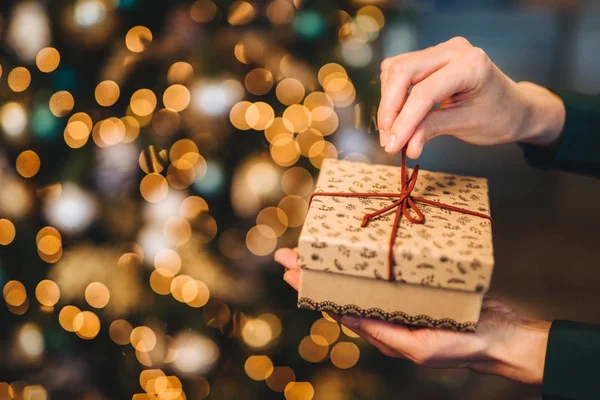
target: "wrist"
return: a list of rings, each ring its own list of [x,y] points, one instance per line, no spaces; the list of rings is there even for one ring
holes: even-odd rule
[[[518,323],[515,327],[515,332],[511,335],[506,335],[496,343],[488,347],[487,355],[490,365],[490,372],[499,375],[524,383],[529,384],[541,385],[543,376],[547,345],[551,323],[546,321],[534,320],[527,319]]]
[[[517,135],[517,141],[528,143],[551,148],[556,145],[564,128],[566,113],[564,103],[557,95],[546,89],[530,82],[520,82],[516,84],[523,97],[524,111],[519,131]]]

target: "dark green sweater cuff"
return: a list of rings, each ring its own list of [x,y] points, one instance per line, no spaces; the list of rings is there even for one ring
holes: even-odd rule
[[[551,326],[547,348],[542,389],[544,400],[573,399],[600,399],[600,326],[588,324],[556,320]]]
[[[528,144],[522,144],[527,160],[532,166],[542,168],[557,168],[569,171],[593,175],[600,178],[600,129],[600,97],[577,94],[577,93],[560,91],[555,93],[564,101],[566,112],[565,126],[556,150],[555,151]]]

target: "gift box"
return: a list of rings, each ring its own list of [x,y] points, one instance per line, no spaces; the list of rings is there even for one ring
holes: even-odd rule
[[[494,263],[487,179],[454,175],[407,168],[403,153],[401,166],[386,166],[331,159],[324,160],[299,239],[299,263],[301,270],[298,304],[300,308],[369,317],[400,323],[465,331],[474,331],[478,320],[484,293],[488,290]]]

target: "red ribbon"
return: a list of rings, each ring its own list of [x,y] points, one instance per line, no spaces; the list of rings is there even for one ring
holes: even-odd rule
[[[358,193],[352,192],[348,193],[338,192],[316,192],[311,195],[309,203],[309,207],[314,197],[318,196],[339,197],[366,197],[389,198],[398,198],[392,204],[372,213],[365,214],[362,221],[361,227],[366,227],[371,220],[395,208],[396,210],[389,242],[388,255],[389,280],[394,281],[393,264],[394,266],[393,248],[402,216],[411,222],[417,224],[425,224],[425,216],[417,206],[415,202],[420,202],[433,206],[487,219],[492,221],[491,216],[481,213],[411,195],[417,180],[420,165],[416,164],[409,178],[407,170],[405,148],[401,154],[401,193]],[[413,210],[417,217],[411,215],[410,210]]]

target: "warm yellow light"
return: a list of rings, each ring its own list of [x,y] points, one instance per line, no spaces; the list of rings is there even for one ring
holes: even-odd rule
[[[97,102],[100,106],[107,107],[111,106],[116,103],[120,96],[120,89],[119,85],[115,82],[111,80],[106,80],[101,82],[96,86],[95,93],[95,98]]]
[[[130,101],[130,105],[132,112],[139,116],[143,117],[149,115],[155,110],[157,103],[156,95],[152,91],[148,89],[140,89],[133,93]]]
[[[110,293],[107,287],[103,283],[99,282],[92,282],[86,287],[85,292],[85,298],[89,305],[95,308],[104,308],[108,303],[110,299]]]
[[[175,84],[168,87],[165,91],[163,95],[163,103],[166,108],[172,111],[179,112],[185,110],[188,106],[190,102],[190,91],[184,86],[180,84]]]
[[[141,26],[135,26],[129,30],[127,34],[125,39],[126,47],[131,51],[135,53],[139,53],[144,51],[151,44],[153,37],[152,33],[147,27]]]
[[[16,230],[14,224],[10,220],[6,219],[0,219],[0,245],[6,246],[13,242],[16,235]]]
[[[26,90],[29,86],[31,82],[31,74],[27,68],[23,67],[17,67],[9,72],[8,77],[8,85],[11,90],[15,92],[22,92]]]
[[[69,114],[73,110],[74,104],[74,99],[72,95],[67,91],[60,91],[53,94],[50,99],[49,104],[50,111],[57,117],[63,117]]]
[[[274,369],[272,362],[269,357],[262,355],[264,356],[251,356],[246,360],[244,368],[248,376],[252,379],[257,381],[261,381],[266,379],[272,374]]]
[[[130,343],[130,338],[133,328],[129,322],[122,319],[114,320],[109,327],[109,335],[111,339],[117,344],[122,345],[126,345]]]
[[[51,307],[55,305],[58,301],[60,297],[60,291],[58,285],[54,281],[50,280],[42,280],[37,286],[35,291],[36,297],[40,303],[45,306]]]
[[[49,73],[55,70],[58,66],[60,62],[60,55],[57,49],[50,47],[46,47],[39,51],[36,57],[36,64],[39,70],[44,73]]]

